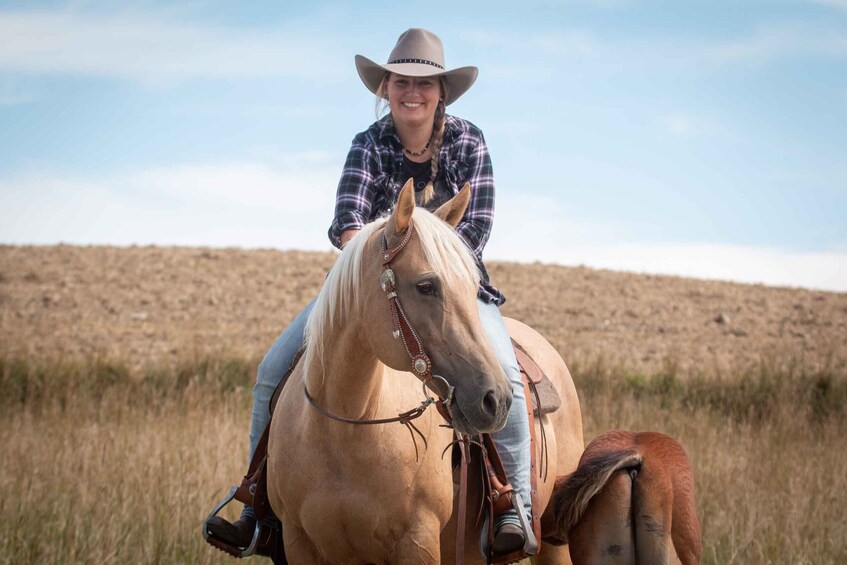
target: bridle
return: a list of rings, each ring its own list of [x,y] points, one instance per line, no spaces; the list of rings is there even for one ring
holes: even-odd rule
[[[450,423],[449,407],[453,400],[455,389],[443,377],[432,374],[432,362],[424,350],[419,336],[410,322],[397,294],[395,275],[391,265],[396,256],[403,250],[411,238],[414,230],[414,225],[410,224],[403,239],[393,248],[389,249],[384,232],[382,239],[382,262],[384,270],[380,276],[380,284],[388,299],[394,325],[393,335],[396,340],[401,338],[412,363],[412,372],[423,382],[425,396],[427,388],[439,396],[435,403],[439,413]]]
[[[435,404],[438,411],[448,424],[452,423],[449,408],[453,401],[455,389],[443,377],[432,374],[432,363],[425,351],[419,335],[410,322],[396,291],[396,279],[391,263],[410,241],[414,230],[414,225],[410,224],[402,240],[394,248],[389,248],[383,227],[381,255],[383,270],[379,278],[380,285],[388,300],[394,326],[392,334],[395,339],[402,339],[403,343],[411,361],[412,372],[422,383],[425,400],[417,407],[391,418],[373,419],[354,419],[335,415],[319,405],[304,385],[304,393],[308,401],[322,414],[334,420],[346,423],[360,425],[372,425],[399,422],[415,432],[426,442],[425,436],[410,422],[422,415],[430,405]],[[427,391],[434,393],[437,398],[433,398]]]
[[[322,414],[336,421],[358,425],[374,425],[398,422],[407,427],[415,444],[416,461],[418,457],[418,449],[414,433],[419,435],[427,448],[426,436],[411,422],[423,414],[430,405],[435,404],[439,413],[447,422],[447,427],[452,427],[452,419],[448,410],[454,399],[455,388],[442,377],[432,373],[432,362],[423,347],[420,337],[410,322],[396,291],[396,279],[391,263],[410,241],[415,227],[411,222],[402,240],[394,248],[389,248],[383,227],[381,256],[383,269],[379,279],[380,285],[389,302],[394,326],[393,337],[402,340],[412,365],[412,372],[423,384],[423,391],[426,398],[419,406],[392,418],[374,419],[354,419],[338,416],[321,407],[310,394],[304,383],[304,393],[308,401]],[[454,444],[459,447],[460,459],[460,472],[456,545],[456,564],[464,563],[464,535],[467,500],[468,466],[470,458],[469,446],[471,442],[465,434],[456,433],[456,439],[445,450]],[[438,399],[429,395],[427,390],[434,392]]]

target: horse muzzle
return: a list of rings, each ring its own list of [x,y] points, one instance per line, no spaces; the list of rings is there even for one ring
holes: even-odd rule
[[[456,387],[450,409],[454,427],[458,432],[466,434],[491,433],[500,430],[505,426],[512,400],[511,390],[507,387],[489,388],[480,395],[477,391],[465,391],[460,387]]]

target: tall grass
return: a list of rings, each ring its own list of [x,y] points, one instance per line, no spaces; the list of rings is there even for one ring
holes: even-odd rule
[[[85,360],[44,362],[0,357],[0,557],[3,563],[231,563],[231,559],[207,546],[200,536],[200,524],[211,507],[241,475],[246,458],[250,395],[256,360],[223,357],[190,360],[135,372],[119,359],[93,358]],[[664,371],[647,376],[608,366],[600,359],[572,367],[581,400],[587,440],[610,428],[662,430],[681,441],[696,469],[698,511],[703,525],[704,563],[847,563],[847,452],[843,431],[847,422],[847,379],[837,370],[804,371],[801,367],[779,371],[764,366],[730,375],[678,375],[671,362]]]
[[[97,358],[85,361],[40,363],[6,359],[0,366],[0,447],[3,454],[0,470],[0,561],[9,563],[225,563],[231,560],[211,550],[200,537],[200,524],[211,507],[242,474],[246,454],[252,362],[236,359],[211,359],[145,371],[144,377],[133,376],[120,361]]]
[[[599,359],[574,369],[574,378],[580,395],[586,441],[611,428],[661,431],[676,438],[685,447],[695,471],[697,505],[703,533],[703,563],[781,563],[792,564],[847,563],[847,442],[843,434],[847,426],[847,377],[830,369],[807,371],[796,365],[783,372],[775,372],[766,364],[736,375],[679,376],[671,366],[655,375],[626,374]]]

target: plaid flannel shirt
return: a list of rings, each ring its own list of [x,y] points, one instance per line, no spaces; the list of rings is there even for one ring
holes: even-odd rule
[[[334,246],[340,247],[340,234],[349,229],[360,229],[366,224],[390,212],[405,181],[403,170],[403,147],[397,135],[390,114],[370,126],[367,130],[356,135],[348,154],[337,189],[335,215],[328,232],[329,238]],[[482,260],[482,253],[490,235],[494,213],[494,177],[488,150],[481,130],[468,121],[448,115],[446,119],[444,137],[439,156],[438,186],[454,195],[468,182],[472,190],[468,207],[456,230],[475,255],[482,279],[479,296],[483,301],[501,304],[506,300],[499,290],[492,286]]]

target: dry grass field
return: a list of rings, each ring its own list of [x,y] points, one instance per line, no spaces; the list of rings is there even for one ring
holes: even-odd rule
[[[280,330],[318,290],[334,254],[223,249],[0,246],[0,563],[232,563],[204,544],[199,526],[211,506],[243,472],[249,417],[250,389],[258,360]],[[492,278],[509,296],[503,312],[537,327],[555,345],[571,367],[581,399],[586,441],[611,428],[663,431],[677,438],[687,450],[696,471],[698,512],[703,526],[703,563],[846,563],[847,555],[847,295],[550,266],[492,263]]]

